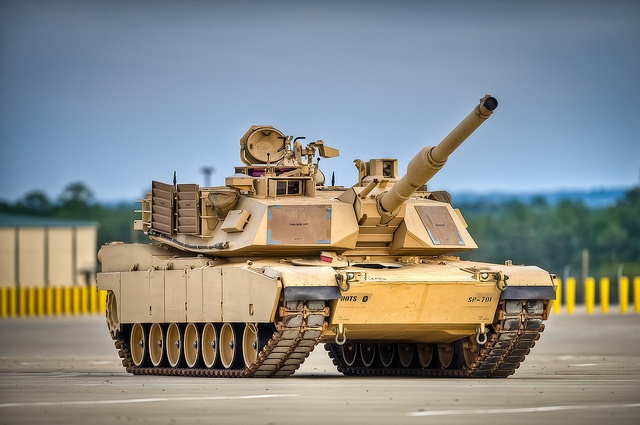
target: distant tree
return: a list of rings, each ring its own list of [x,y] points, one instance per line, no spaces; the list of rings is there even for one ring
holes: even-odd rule
[[[531,201],[531,205],[535,207],[542,208],[543,208],[548,206],[548,204],[545,197],[541,195],[539,195],[534,197]]]
[[[17,201],[16,206],[17,210],[21,213],[27,214],[44,215],[52,214],[53,205],[46,194],[46,193],[40,190],[35,190],[27,193],[24,197]]]
[[[73,202],[88,204],[94,202],[94,195],[92,191],[82,182],[74,182],[67,185],[64,189],[62,193],[59,198],[62,204],[75,203]]]
[[[592,213],[585,205],[579,202],[564,200],[549,211],[549,221],[544,231],[545,248],[550,251],[550,267],[557,275],[568,265],[574,270],[579,270],[581,265],[581,251],[590,246],[590,241]]]
[[[56,214],[57,216],[67,218],[77,218],[79,219],[90,218],[92,208],[94,204],[94,194],[83,182],[74,182],[66,186],[59,197],[59,203]]]
[[[622,259],[624,247],[628,240],[628,233],[619,222],[611,221],[606,223],[605,223],[603,227],[597,230],[598,237],[597,235],[596,243],[600,251],[603,256],[602,260],[610,262],[618,262]]]
[[[615,205],[598,212],[591,225],[594,234],[592,244],[594,263],[599,266],[612,269],[621,264],[634,264],[640,267],[640,188],[635,188],[627,193],[623,199],[619,201]]]

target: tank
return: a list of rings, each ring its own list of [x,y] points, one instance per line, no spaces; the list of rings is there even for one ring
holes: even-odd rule
[[[293,374],[317,345],[322,343],[339,371],[346,375],[387,375],[441,377],[506,377],[513,374],[540,336],[549,313],[557,284],[555,276],[535,266],[464,261],[454,254],[477,248],[460,211],[452,206],[448,193],[428,190],[426,185],[464,140],[493,114],[499,103],[487,94],[462,122],[436,146],[423,148],[409,163],[404,177],[399,176],[397,159],[355,160],[357,180],[350,188],[327,185],[316,158],[333,158],[340,153],[320,140],[307,143],[305,138],[289,136],[270,126],[253,126],[240,138],[240,164],[225,180],[225,186],[205,187],[188,184],[152,182],[133,227],[151,238],[151,244],[108,243],[98,251],[102,269],[97,278],[99,290],[107,290],[107,325],[126,370],[134,374],[227,377],[285,377]]]

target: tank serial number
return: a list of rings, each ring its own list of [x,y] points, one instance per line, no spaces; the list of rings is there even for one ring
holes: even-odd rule
[[[485,304],[493,302],[494,298],[494,296],[490,294],[477,294],[477,295],[469,297],[468,298],[468,303],[473,304]]]

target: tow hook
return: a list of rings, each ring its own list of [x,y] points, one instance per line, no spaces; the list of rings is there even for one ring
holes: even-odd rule
[[[486,344],[488,340],[488,333],[483,322],[482,322],[478,328],[476,328],[476,341],[478,345],[482,346]]]
[[[335,341],[336,344],[341,346],[345,344],[347,340],[346,334],[347,332],[347,328],[342,324],[338,324],[336,328],[332,331],[336,334]],[[342,339],[339,338],[342,337]]]

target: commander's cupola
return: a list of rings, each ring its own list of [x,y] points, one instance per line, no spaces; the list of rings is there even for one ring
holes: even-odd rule
[[[287,136],[272,126],[252,126],[240,140],[240,156],[244,166],[235,167],[235,174],[226,178],[226,186],[234,187],[243,192],[260,198],[287,196],[315,196],[316,185],[324,185],[325,177],[313,161],[316,151],[323,158],[335,157],[339,155],[339,150],[326,146],[322,140],[312,142],[303,147],[302,141],[305,137]]]

